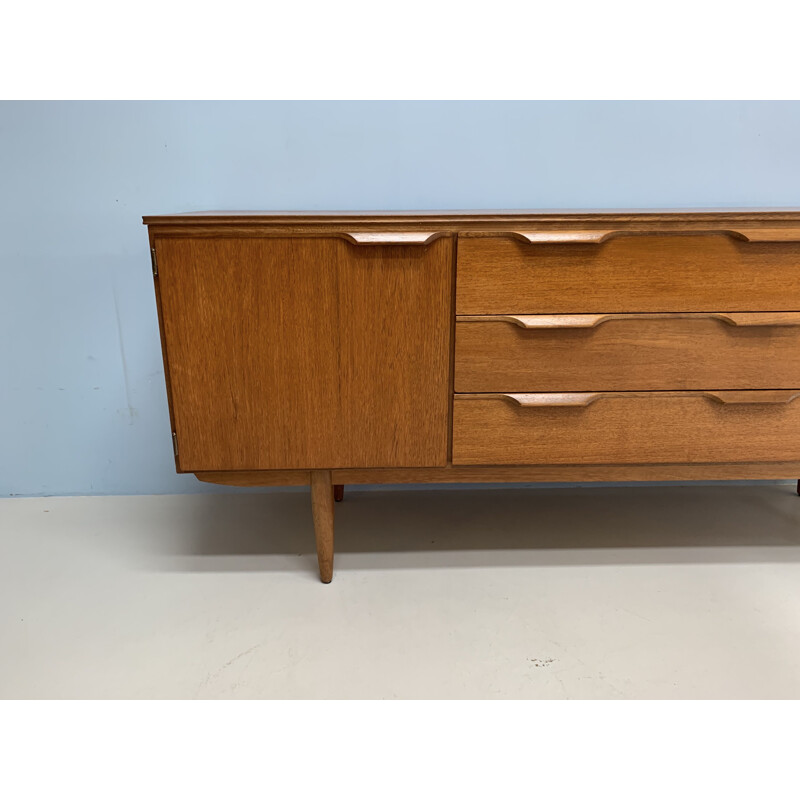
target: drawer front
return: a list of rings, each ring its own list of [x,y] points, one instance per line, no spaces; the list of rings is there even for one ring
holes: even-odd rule
[[[455,395],[453,415],[453,463],[457,465],[688,463],[718,463],[792,461],[800,458],[800,389],[795,390],[708,392],[489,394]]]
[[[623,231],[605,240],[579,244],[569,240],[553,241],[556,234],[483,236],[459,235],[457,258],[457,313],[465,315],[520,313],[532,314],[706,311],[723,308],[732,311],[800,310],[800,241],[752,241],[728,233],[631,235]]]
[[[521,315],[459,317],[456,325],[455,364],[455,391],[460,392],[523,392],[532,388],[539,392],[612,390],[616,391],[637,390],[785,388],[800,386],[800,312],[736,313],[628,314],[527,316]]]

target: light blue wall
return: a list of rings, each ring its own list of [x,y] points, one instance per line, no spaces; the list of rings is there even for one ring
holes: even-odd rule
[[[140,215],[204,209],[403,209],[736,206],[800,206],[800,103],[749,102],[713,103],[524,102],[520,103],[5,103],[0,108],[0,495],[208,492],[192,476],[175,476],[146,235]]]

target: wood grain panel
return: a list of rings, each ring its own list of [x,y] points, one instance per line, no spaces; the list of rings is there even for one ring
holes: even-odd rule
[[[484,322],[486,317],[458,318],[455,337],[455,391],[460,392],[481,392],[639,390],[792,388],[800,385],[800,312],[776,314],[735,314],[732,321],[700,314],[689,318],[679,315],[620,315],[601,322],[588,327],[583,317],[561,317],[537,318],[538,327],[524,327],[508,317]]]
[[[340,238],[205,239],[157,237],[158,278],[181,471],[240,469],[319,469],[374,466],[433,466],[446,463],[448,431],[452,238],[442,237],[425,246],[352,245]]]
[[[745,241],[724,234],[676,235],[617,236],[602,243],[578,244],[566,243],[532,244],[509,235],[493,236],[460,236],[458,243],[457,313],[463,315],[527,313],[534,314],[705,311],[721,309],[732,311],[800,310],[800,241],[785,241],[781,243]]]
[[[529,405],[525,399],[477,394],[455,396],[453,415],[453,464],[536,464],[663,463],[667,464],[790,461],[800,460],[800,401],[795,399],[797,392],[753,392],[750,403],[744,392],[731,393],[657,392],[602,393],[582,403],[573,395],[573,403],[565,406],[562,396],[555,395],[557,405],[546,405],[547,395],[536,395]]]

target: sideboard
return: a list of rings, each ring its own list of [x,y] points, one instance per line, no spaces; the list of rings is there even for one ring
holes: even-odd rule
[[[334,503],[345,484],[479,482],[782,479],[800,476],[800,210],[697,210],[654,212],[363,212],[295,213],[211,212],[143,217],[148,228],[176,469],[212,483],[246,486],[309,485],[321,581],[332,580]]]

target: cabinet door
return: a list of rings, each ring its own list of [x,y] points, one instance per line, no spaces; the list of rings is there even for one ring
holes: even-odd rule
[[[447,462],[453,257],[451,237],[440,238],[427,245],[357,245],[339,238],[156,238],[159,270],[157,281],[180,471],[437,466]]]

